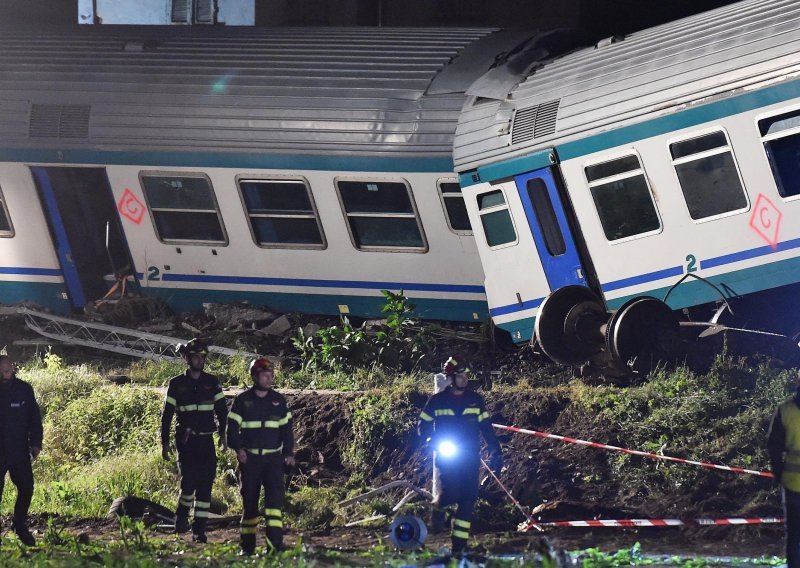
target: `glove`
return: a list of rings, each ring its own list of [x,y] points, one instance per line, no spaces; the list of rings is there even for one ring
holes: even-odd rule
[[[171,458],[171,449],[169,444],[162,444],[162,451],[161,455],[164,460],[169,461]]]
[[[228,448],[226,437],[224,435],[220,435],[220,436],[218,440],[218,446],[225,452]]]
[[[501,453],[497,453],[490,456],[490,468],[495,475],[499,476],[501,472],[503,465],[503,457]]]

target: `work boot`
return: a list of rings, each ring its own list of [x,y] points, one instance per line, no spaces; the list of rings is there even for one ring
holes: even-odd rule
[[[467,540],[459,538],[452,538],[452,556],[464,556],[467,552]]]
[[[185,533],[189,531],[191,527],[188,519],[188,515],[177,514],[175,521],[175,532],[180,534]]]
[[[241,548],[242,555],[252,556],[255,552],[256,544],[256,540],[255,535],[242,535],[240,544]]]
[[[193,542],[198,543],[203,543],[203,544],[207,543],[207,537],[205,533],[203,532],[194,532],[192,536],[192,538]]]
[[[17,535],[19,539],[24,545],[29,546],[35,546],[36,540],[25,525],[21,523],[13,523],[12,528]]]

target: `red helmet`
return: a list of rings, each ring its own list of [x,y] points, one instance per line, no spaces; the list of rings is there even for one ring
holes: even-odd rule
[[[457,373],[464,372],[468,371],[466,364],[451,356],[445,362],[442,366],[442,371],[445,375],[449,376],[453,375]]]
[[[270,359],[263,357],[252,360],[250,364],[249,369],[251,376],[256,376],[260,372],[266,370],[273,370],[274,366]]]

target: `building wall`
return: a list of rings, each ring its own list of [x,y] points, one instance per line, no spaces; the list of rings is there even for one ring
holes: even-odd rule
[[[78,24],[85,24],[165,25],[171,24],[171,0],[78,0]],[[217,23],[227,25],[247,25],[251,26],[255,24],[255,0],[217,0]]]

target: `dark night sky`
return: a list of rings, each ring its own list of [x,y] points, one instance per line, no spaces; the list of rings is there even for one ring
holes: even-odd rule
[[[378,2],[383,1],[384,25],[466,25],[513,27],[536,27],[536,20],[546,12],[550,12],[550,21],[569,16],[585,33],[589,42],[616,34],[625,34],[730,3],[732,0],[559,0],[554,1],[525,0],[417,0],[425,9],[425,20],[419,22],[413,18],[423,11],[412,9],[413,0],[275,0],[256,0],[256,11],[258,23],[269,25],[276,11],[282,14],[282,24],[297,25],[370,25],[378,20]],[[62,25],[77,26],[77,0],[0,0],[0,22],[10,26],[40,26]]]

